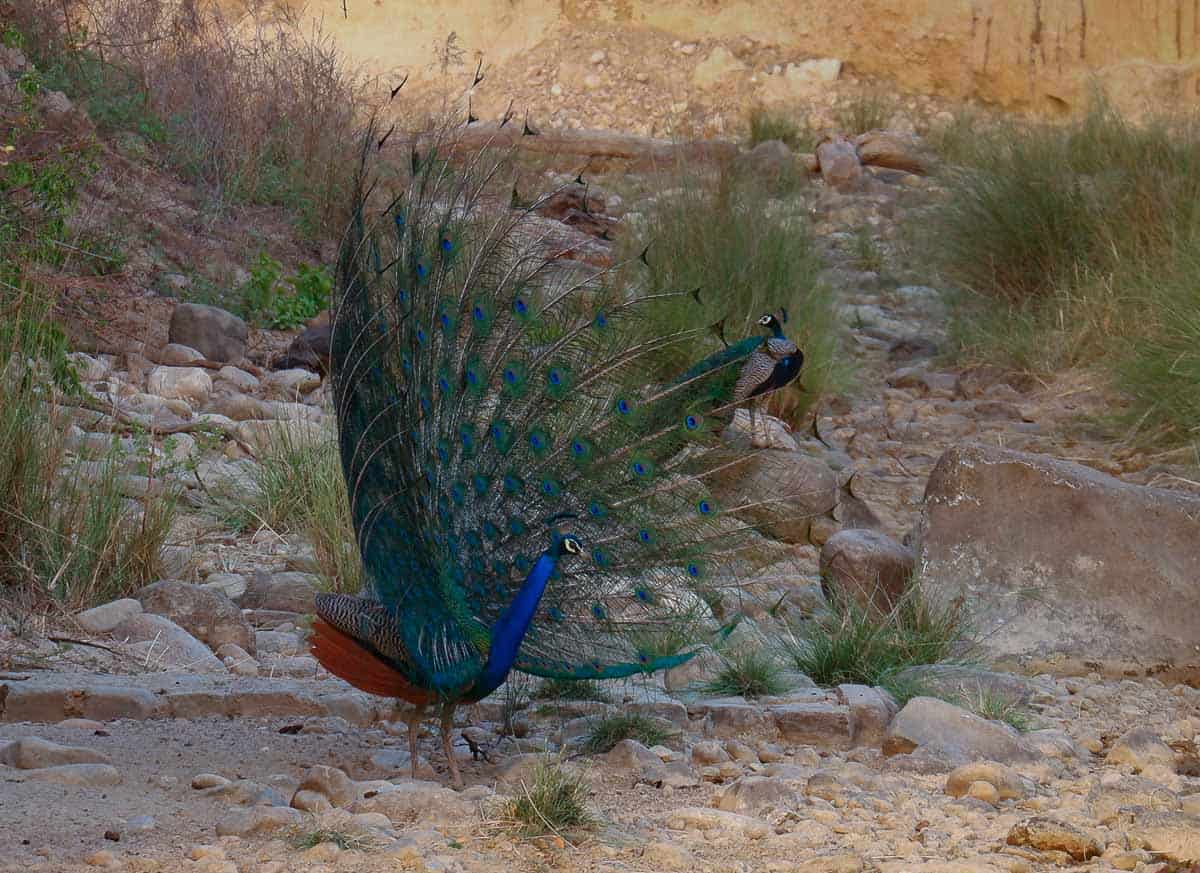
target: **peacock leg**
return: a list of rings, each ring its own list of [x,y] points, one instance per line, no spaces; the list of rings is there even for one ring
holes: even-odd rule
[[[447,704],[443,705],[441,727],[443,748],[451,775],[452,784],[455,789],[463,789],[463,782],[453,752],[451,738],[453,723],[454,704]]]
[[[750,413],[751,448],[766,448],[769,444],[769,427],[761,399],[756,397],[751,400],[749,405]],[[764,431],[760,435],[759,424],[761,419]]]
[[[426,707],[422,704],[415,707],[407,718],[410,758],[411,777],[415,780],[417,776],[418,759],[417,754],[417,741],[421,721]]]

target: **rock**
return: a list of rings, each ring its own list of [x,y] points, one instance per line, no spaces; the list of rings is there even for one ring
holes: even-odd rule
[[[959,797],[969,794],[972,785],[979,782],[987,783],[994,788],[997,800],[1018,799],[1033,794],[1034,785],[1010,768],[996,762],[978,761],[957,768],[950,773],[946,781],[945,793],[953,797]]]
[[[247,420],[239,423],[235,429],[237,438],[248,446],[259,458],[279,445],[294,446],[319,443],[328,439],[328,433],[319,423],[302,420]]]
[[[85,763],[106,764],[111,763],[109,756],[89,748],[65,746],[37,737],[25,737],[0,747],[0,763],[21,769],[33,769],[55,767],[60,765]]]
[[[734,737],[740,738],[757,733],[773,733],[774,724],[772,715],[761,707],[738,702],[714,701],[688,711],[705,716],[704,731],[705,736],[721,738]]]
[[[230,599],[235,600],[241,597],[246,591],[247,581],[244,575],[232,573],[210,573],[205,579],[202,587],[220,592]]]
[[[254,633],[240,611],[226,595],[214,589],[171,580],[163,580],[145,587],[138,592],[137,597],[146,612],[165,616],[215,650],[226,644],[236,645],[252,656],[256,650]]]
[[[216,774],[205,773],[195,775],[190,783],[192,788],[197,790],[217,787],[230,784],[231,780]]]
[[[289,656],[299,652],[304,646],[299,636],[295,633],[276,631],[257,631],[255,635],[259,654],[265,654]]]
[[[692,78],[693,84],[700,88],[705,88],[720,82],[729,77],[746,71],[746,67],[733,53],[723,46],[717,45],[709,54],[696,65],[692,72]]]
[[[692,762],[697,766],[702,766],[710,764],[717,764],[729,761],[731,757],[721,743],[711,740],[704,740],[694,744],[690,751]]]
[[[212,392],[212,379],[204,369],[192,367],[158,366],[148,376],[147,386],[149,393],[171,400],[182,400],[196,407],[203,406],[208,400]]]
[[[661,783],[666,767],[661,759],[642,744],[632,739],[626,739],[617,743],[605,756],[606,762],[611,766],[617,769],[632,771],[639,780],[652,784]]]
[[[771,706],[777,731],[782,739],[788,743],[820,746],[824,748],[847,748],[850,744],[850,713],[848,707],[827,701],[815,701]]]
[[[834,135],[824,139],[816,146],[816,154],[822,176],[826,184],[834,190],[841,192],[849,192],[861,189],[864,183],[863,172],[854,143],[844,136]]]
[[[344,771],[334,767],[319,765],[311,768],[305,773],[297,790],[297,794],[302,791],[311,791],[323,795],[335,806],[345,806],[357,799],[357,792],[353,783]],[[292,805],[296,806],[294,798]]]
[[[120,773],[114,766],[102,763],[76,763],[23,771],[22,775],[27,779],[64,785],[94,787],[119,785],[122,780]]]
[[[750,508],[736,511],[736,515],[754,525],[765,535],[787,543],[808,543],[812,519],[829,515],[837,505],[838,487],[836,474],[821,460],[808,457],[798,452],[767,449],[751,455],[730,456],[732,463],[711,477],[712,489],[719,502],[727,507],[746,506]]]
[[[303,368],[322,374],[328,371],[332,332],[327,311],[316,319],[292,341],[285,353],[273,362],[271,366],[273,370],[283,370]]]
[[[248,328],[243,320],[220,308],[200,304],[182,303],[177,306],[172,314],[169,329],[170,342],[194,348],[210,361],[236,363],[245,357]]]
[[[80,613],[76,617],[76,621],[87,631],[94,634],[104,634],[110,632],[123,622],[139,614],[143,611],[141,603],[137,599],[123,598],[91,608]]]
[[[837,687],[838,696],[849,708],[849,732],[851,744],[855,746],[880,746],[885,738],[888,727],[898,708],[891,695],[877,688],[853,684],[842,684]]]
[[[882,130],[872,130],[859,135],[855,139],[858,157],[862,164],[900,170],[914,174],[923,175],[929,172],[933,163],[930,153],[922,145],[918,137],[894,131]]]
[[[160,615],[142,613],[125,620],[112,631],[114,636],[132,642],[131,648],[144,658],[147,664],[159,668],[180,668],[193,672],[207,672],[226,673],[226,668],[209,648],[170,619]]]
[[[239,393],[248,394],[258,390],[260,386],[260,380],[252,374],[240,368],[227,365],[218,370],[215,382],[216,390],[232,390]]]
[[[229,804],[248,806],[282,807],[287,805],[287,798],[276,788],[248,779],[239,779],[219,784],[205,791],[205,797],[221,800]]]
[[[325,795],[315,791],[302,789],[295,792],[290,803],[292,808],[307,812],[316,813],[326,812],[333,809],[333,805]]]
[[[1112,783],[1102,783],[1094,786],[1086,798],[1092,815],[1099,823],[1111,826],[1119,817],[1123,809],[1138,807],[1152,811],[1174,812],[1181,809],[1181,800],[1177,794],[1160,784],[1151,780],[1134,776],[1125,776]]]
[[[314,610],[313,599],[320,589],[318,577],[305,573],[288,571],[272,574],[256,572],[247,585],[246,591],[240,599],[239,604],[244,609],[262,609],[283,611],[310,615]]]
[[[413,820],[438,822],[455,821],[460,823],[472,821],[477,817],[476,807],[470,801],[452,790],[436,783],[410,780],[394,783],[396,790],[355,801],[350,807],[352,813],[381,813],[394,823],[407,826]]]
[[[785,181],[795,175],[796,169],[795,159],[789,147],[779,140],[768,140],[757,145],[748,152],[739,156],[734,165],[736,171],[769,182]]]
[[[71,352],[66,355],[80,380],[85,383],[94,383],[105,379],[109,372],[109,367],[101,360],[82,352]]]
[[[163,347],[157,356],[161,364],[174,367],[181,367],[195,362],[204,360],[204,356],[197,350],[188,346],[175,343],[170,343]]]
[[[1117,660],[1142,664],[1177,661],[1182,664],[1196,663],[1195,641],[1200,633],[1200,598],[1195,598],[1195,580],[1200,577],[1200,537],[1196,537],[1200,498],[1123,482],[1087,467],[1043,456],[978,445],[963,445],[944,452],[929,478],[917,536],[922,581],[936,596],[964,596],[979,609],[975,615],[982,639],[993,656],[1082,657],[1090,661]]]
[[[968,711],[935,698],[914,697],[893,719],[882,747],[885,755],[908,754],[917,748],[951,765],[982,759],[1008,764],[1039,761],[1038,753],[1022,741],[1017,731],[1009,726],[982,718]]]
[[[756,775],[742,777],[722,791],[715,801],[718,809],[736,813],[755,812],[766,807],[773,807],[790,809],[795,807],[799,796],[795,788],[783,781]]]
[[[1200,818],[1180,812],[1154,811],[1134,808],[1127,817],[1122,817],[1117,826],[1124,830],[1130,844],[1160,855],[1170,860],[1187,864],[1200,864]]]
[[[886,614],[892,610],[906,591],[913,574],[916,559],[913,551],[880,531],[861,529],[848,529],[836,532],[823,544],[820,554],[820,570],[823,593],[832,604],[839,598],[848,598],[863,608]]]
[[[1044,729],[1025,732],[1022,739],[1040,754],[1046,757],[1064,760],[1081,760],[1087,757],[1086,751],[1072,740],[1070,736],[1063,731],[1052,729]]]
[[[761,839],[769,835],[771,829],[764,821],[748,816],[723,810],[695,807],[685,807],[670,812],[666,819],[666,827],[673,830],[695,830],[740,836],[749,839]]]
[[[108,850],[98,850],[89,854],[84,860],[87,865],[98,867],[117,867],[120,863],[114,853]]]
[[[1035,817],[1012,827],[1007,836],[1006,844],[1016,846],[1026,846],[1043,851],[1063,852],[1079,863],[1101,854],[1104,849],[1097,841],[1076,827],[1050,818]]]
[[[809,84],[826,84],[834,82],[839,78],[842,67],[842,60],[834,58],[814,58],[795,63],[788,63],[784,71],[784,77],[791,82]]]
[[[1175,754],[1171,748],[1165,744],[1155,732],[1146,728],[1135,728],[1122,735],[1113,745],[1106,757],[1106,762],[1112,765],[1123,765],[1131,767],[1136,774],[1151,768],[1162,768],[1174,773],[1175,767]]]
[[[298,810],[287,807],[267,807],[259,806],[236,810],[225,815],[216,823],[216,832],[218,836],[232,836],[245,837],[273,832],[287,827],[298,826],[304,821],[304,815]]]
[[[291,368],[271,372],[266,378],[265,384],[267,388],[285,400],[294,401],[319,387],[321,383],[321,377],[308,369],[302,368]]]
[[[668,871],[688,870],[693,868],[696,862],[694,856],[683,847],[674,843],[664,842],[653,842],[646,845],[643,850],[641,860],[655,870]]]
[[[58,723],[58,727],[66,729],[78,730],[92,732],[104,729],[104,723],[93,719],[77,718],[68,718]]]
[[[1016,703],[1026,704],[1039,694],[1052,694],[1052,689],[1047,683],[1016,674],[992,671],[970,666],[949,664],[911,666],[897,674],[898,681],[915,683],[936,693],[940,696],[978,699],[982,696],[1001,698]]]

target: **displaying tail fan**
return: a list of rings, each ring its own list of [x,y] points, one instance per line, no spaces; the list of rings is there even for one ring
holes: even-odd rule
[[[708,461],[705,415],[729,393],[728,367],[714,366],[666,384],[643,384],[658,355],[703,340],[705,329],[655,333],[643,312],[665,296],[615,282],[616,271],[581,278],[558,263],[549,239],[532,231],[525,220],[542,201],[509,210],[507,156],[485,148],[461,152],[448,140],[424,145],[410,180],[387,200],[377,192],[365,157],[338,266],[331,350],[332,381],[342,464],[368,587],[361,597],[319,596],[315,654],[334,672],[374,693],[392,694],[420,705],[478,700],[499,686],[512,668],[545,677],[599,680],[667,668],[688,660],[699,642],[721,631],[705,601],[709,588],[736,582],[739,559],[755,534],[709,493],[706,480],[737,461]]]

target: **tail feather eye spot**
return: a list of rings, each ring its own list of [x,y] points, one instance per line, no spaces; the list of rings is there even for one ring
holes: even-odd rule
[[[486,314],[480,306],[476,305],[472,311],[473,318],[477,321],[482,321],[486,318]]]
[[[697,504],[697,508],[702,515],[706,515],[711,514],[714,510],[713,504],[707,500],[702,500]]]
[[[513,303],[513,309],[516,314],[523,317],[529,313],[528,304],[521,298],[516,298]]]
[[[607,507],[596,501],[592,501],[588,507],[588,512],[593,518],[600,519],[604,518],[607,514]]]
[[[591,608],[591,613],[594,618],[601,621],[605,620],[607,617],[606,611],[602,605],[596,602]],[[599,668],[599,664],[597,661],[596,667]]]
[[[453,249],[453,244],[451,240],[447,237],[443,237],[440,243],[440,246],[443,252],[449,252]]]
[[[684,421],[685,427],[689,430],[694,430],[698,428],[700,423],[698,418],[693,415],[687,415]]]
[[[616,411],[622,415],[629,415],[633,408],[631,403],[626,398],[620,398],[616,403]]]
[[[648,529],[643,529],[639,531],[638,536],[639,541],[644,544],[651,544],[653,541],[653,536]]]

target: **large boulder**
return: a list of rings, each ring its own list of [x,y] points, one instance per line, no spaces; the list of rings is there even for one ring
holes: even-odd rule
[[[838,486],[836,474],[824,461],[793,451],[768,449],[738,459],[732,456],[730,463],[710,478],[714,495],[721,506],[754,526],[764,535],[786,543],[807,543],[814,519],[829,517],[838,502]]]
[[[251,655],[255,655],[255,634],[239,608],[222,592],[213,588],[172,580],[161,580],[143,588],[136,594],[145,612],[165,616],[214,650],[230,643],[237,645]]]
[[[1083,466],[1047,457],[979,445],[964,445],[947,450],[931,472],[918,531],[920,576],[928,589],[945,595],[966,597],[974,606],[983,639],[994,655],[1129,663],[1187,669],[1200,662],[1200,499],[1124,482]]]
[[[248,336],[248,327],[242,319],[220,308],[201,304],[183,303],[175,307],[169,326],[169,342],[195,348],[211,361],[235,363],[244,358]]]

